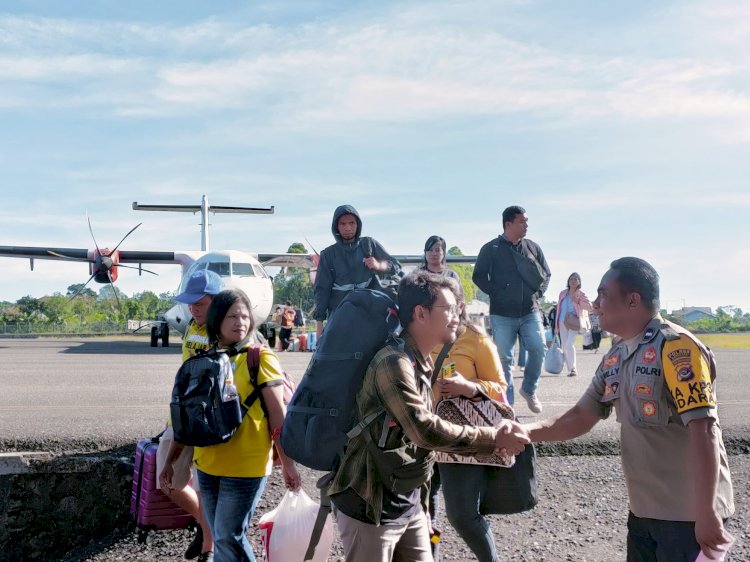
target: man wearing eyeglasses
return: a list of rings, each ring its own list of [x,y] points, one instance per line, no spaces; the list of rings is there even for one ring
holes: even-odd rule
[[[435,347],[453,341],[459,322],[457,299],[458,286],[453,280],[420,270],[407,276],[399,284],[399,318],[404,329],[401,342],[391,342],[377,353],[369,365],[357,398],[359,420],[373,420],[369,424],[364,421],[356,427],[358,431],[348,443],[344,457],[329,489],[347,561],[390,562],[394,560],[432,562],[426,494],[421,494],[432,475],[433,450],[464,454],[486,454],[501,450],[513,454],[520,453],[529,439],[516,422],[507,421],[498,428],[463,426],[445,421],[433,414],[430,378],[434,366],[429,354]]]
[[[535,413],[542,412],[542,403],[537,399],[536,391],[546,350],[544,333],[538,301],[549,285],[550,271],[539,245],[527,239],[528,219],[525,209],[519,206],[510,206],[503,211],[503,234],[484,245],[479,252],[473,275],[473,282],[490,297],[490,317],[494,341],[497,346],[508,387],[508,401],[514,404],[514,390],[512,376],[513,355],[516,339],[520,338],[528,354],[520,393],[526,400],[530,410]]]

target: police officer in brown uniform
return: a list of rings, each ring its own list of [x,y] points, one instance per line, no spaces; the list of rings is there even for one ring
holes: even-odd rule
[[[687,330],[659,317],[659,276],[650,264],[639,258],[626,257],[614,261],[599,285],[597,298],[593,303],[602,327],[621,338],[603,358],[587,390],[575,406],[563,414],[525,426],[533,442],[571,439],[586,433],[601,419],[608,417],[613,407],[621,427],[621,457],[630,500],[627,546],[627,562],[694,562],[700,551],[721,550],[730,540],[723,524],[734,511],[732,485],[717,412],[714,384],[716,372],[713,354]]]

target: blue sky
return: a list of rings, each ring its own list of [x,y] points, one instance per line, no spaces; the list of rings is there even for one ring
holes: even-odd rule
[[[549,297],[555,298],[570,272],[579,271],[590,295],[612,259],[630,254],[647,258],[662,275],[662,303],[667,307],[736,305],[750,310],[748,227],[750,160],[750,6],[745,2],[551,2],[515,0],[451,2],[122,2],[46,1],[4,2],[0,10],[0,162],[3,202],[0,212],[0,245],[91,247],[85,216],[89,212],[100,245],[114,245],[137,221],[145,223],[122,247],[135,250],[198,250],[198,216],[133,212],[131,204],[198,204],[204,192],[215,205],[276,206],[275,216],[213,215],[212,247],[277,252],[306,237],[319,249],[330,243],[330,215],[339,203],[354,203],[363,215],[365,233],[377,237],[392,253],[418,253],[428,235],[439,234],[469,254],[500,232],[500,212],[511,203],[525,206],[530,218],[529,237],[540,243],[554,271]],[[0,258],[0,301],[50,294],[87,278],[85,265],[38,261],[31,273],[27,261]],[[117,285],[126,292],[175,290],[180,268],[160,265],[158,279],[122,271]]]

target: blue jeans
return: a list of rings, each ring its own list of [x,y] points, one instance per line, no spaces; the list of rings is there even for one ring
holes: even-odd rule
[[[518,353],[517,366],[520,368],[525,368],[526,363],[527,359],[527,352],[522,338],[519,338],[518,342],[519,344],[518,349]]]
[[[479,507],[486,490],[487,479],[486,470],[494,470],[490,467],[475,465],[440,463],[438,466],[441,479],[447,517],[450,523],[474,554],[479,562],[499,562],[499,558],[495,548],[494,538],[487,519],[479,511]]]
[[[216,562],[255,562],[256,559],[246,535],[249,524],[267,481],[267,477],[223,477],[210,475],[198,470],[198,475],[203,509],[214,540],[214,553]]]
[[[534,311],[519,318],[491,315],[493,338],[499,353],[505,377],[508,384],[507,398],[510,404],[514,404],[514,389],[512,375],[513,354],[516,338],[520,337],[527,352],[527,356],[522,385],[523,392],[533,396],[536,391],[546,351],[542,321],[538,311]]]

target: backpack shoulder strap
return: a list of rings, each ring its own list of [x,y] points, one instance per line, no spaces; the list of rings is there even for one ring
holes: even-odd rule
[[[268,412],[262,394],[263,388],[281,385],[284,383],[281,379],[277,380],[267,381],[259,384],[258,379],[260,367],[260,359],[262,346],[254,345],[249,345],[242,349],[247,353],[247,365],[250,379],[253,389],[243,402],[243,407],[245,408],[245,412],[249,410],[256,400],[260,400],[262,410],[265,416],[268,417]]]
[[[452,347],[454,342],[450,342],[445,344],[444,344],[436,360],[431,378],[431,386],[435,386],[434,385],[439,375],[440,370]]]
[[[535,244],[528,240],[524,238],[522,241],[522,247],[526,250],[529,257],[534,260],[538,262],[538,253],[536,249]]]

